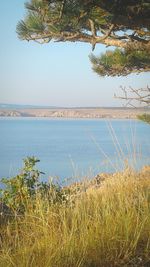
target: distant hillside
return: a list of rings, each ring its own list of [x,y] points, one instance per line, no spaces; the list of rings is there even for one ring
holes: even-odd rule
[[[13,104],[13,107],[8,105],[8,109],[7,106],[3,106],[3,108],[0,108],[0,117],[39,117],[60,118],[104,118],[111,119],[109,118],[116,119],[129,119],[133,118],[134,119],[141,114],[146,113],[150,114],[150,109],[146,111],[144,110],[146,109],[123,108],[71,108],[53,108],[55,107],[49,108],[44,107],[42,108],[35,108],[35,106],[30,106],[30,108],[26,108],[29,106],[25,106],[23,109],[22,107],[17,105],[18,108],[13,108],[17,106]]]

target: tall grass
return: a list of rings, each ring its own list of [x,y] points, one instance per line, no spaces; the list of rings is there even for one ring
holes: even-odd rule
[[[77,191],[75,186],[70,187],[68,197],[68,201],[50,203],[47,198],[43,199],[37,194],[35,202],[29,200],[24,216],[17,216],[8,223],[1,226],[0,235],[0,267],[62,267],[92,267],[135,266],[150,266],[150,179],[150,168],[147,167],[138,173],[128,169],[121,173],[116,173],[102,182],[100,186],[90,185],[85,186],[86,190],[79,190],[80,185],[78,185]]]

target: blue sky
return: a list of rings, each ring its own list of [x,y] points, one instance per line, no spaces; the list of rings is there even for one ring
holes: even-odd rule
[[[143,87],[150,83],[150,77],[149,73],[137,75],[130,75],[126,77],[112,78],[100,78],[92,71],[90,62],[88,57],[91,52],[91,46],[83,43],[52,43],[42,45],[32,42],[21,41],[18,39],[15,31],[17,22],[22,19],[25,13],[24,4],[25,0],[8,0],[6,1],[0,1],[0,8],[1,12],[0,21],[1,40],[0,45],[0,103],[27,104],[58,106],[65,106],[69,107],[74,106],[120,106],[123,104],[118,100],[114,99],[114,93],[121,94],[120,85],[127,86],[131,86],[135,88]],[[94,52],[97,56],[100,53],[105,51],[105,47],[101,45],[98,45]]]

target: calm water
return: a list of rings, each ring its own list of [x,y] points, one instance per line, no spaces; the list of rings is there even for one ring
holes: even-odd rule
[[[75,180],[80,176],[92,176],[100,172],[113,172],[122,169],[125,164],[125,160],[127,160],[136,168],[146,164],[150,164],[150,146],[149,142],[150,132],[150,126],[141,122],[132,120],[76,120],[55,119],[11,118],[0,118],[0,177],[7,177],[17,174],[19,169],[22,167],[22,159],[28,156],[37,156],[41,161],[38,166],[40,170],[46,173],[45,179],[50,176],[58,176],[62,180],[65,178],[74,177]]]

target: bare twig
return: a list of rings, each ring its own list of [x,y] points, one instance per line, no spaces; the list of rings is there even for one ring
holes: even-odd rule
[[[150,87],[148,86],[145,88],[141,88],[135,89],[130,86],[129,89],[131,90],[127,90],[126,87],[120,86],[122,87],[120,87],[123,93],[123,96],[118,96],[114,95],[115,98],[121,99],[126,101],[126,105],[124,106],[129,106],[136,107],[136,105],[134,105],[134,102],[142,104],[144,104],[144,106],[149,107],[150,107]],[[129,93],[133,94],[130,97]]]

